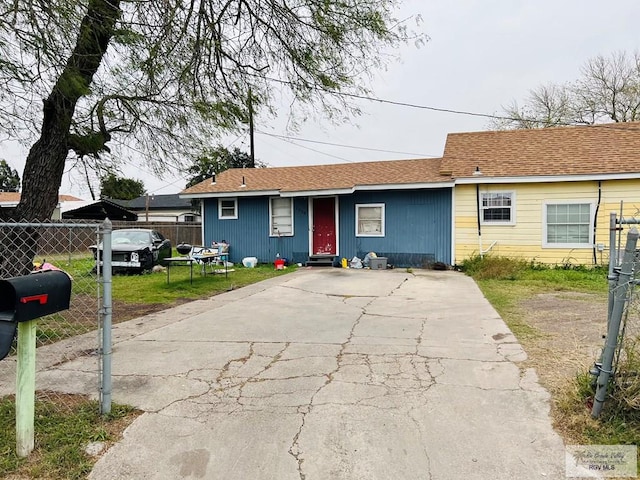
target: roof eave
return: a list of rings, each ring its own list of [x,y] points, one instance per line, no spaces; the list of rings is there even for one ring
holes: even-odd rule
[[[447,180],[445,181],[407,183],[385,184],[376,184],[356,185],[352,187],[302,190],[273,190],[245,191],[239,190],[223,192],[189,193],[184,193],[180,194],[180,198],[219,198],[238,197],[261,196],[302,197],[339,195],[348,195],[358,191],[395,190],[429,189],[438,188],[454,187],[454,180]]]
[[[277,195],[281,194],[279,190],[252,190],[248,191],[244,190],[237,190],[233,191],[208,192],[186,193],[180,193],[179,198],[192,199],[218,198],[241,197],[249,197],[258,196]]]
[[[293,191],[283,191],[279,194],[283,197],[303,197],[316,196],[339,195],[346,195],[354,193],[356,191],[368,191],[391,190],[404,190],[427,189],[453,187],[455,183],[451,180],[444,182],[429,182],[409,183],[387,184],[376,184],[356,185],[349,188],[315,190]]]
[[[450,178],[445,181],[438,181],[424,182],[408,183],[386,184],[355,185],[355,190],[369,191],[376,190],[405,190],[422,189],[445,188],[454,186],[454,181]]]
[[[598,174],[565,175],[533,176],[503,176],[498,177],[486,176],[460,177],[455,179],[455,185],[474,184],[494,184],[517,183],[550,183],[565,182],[588,181],[615,180],[640,179],[640,172],[632,173],[620,173]]]

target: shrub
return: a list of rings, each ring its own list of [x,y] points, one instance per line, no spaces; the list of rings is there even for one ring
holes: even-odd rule
[[[460,267],[462,271],[476,279],[517,280],[521,275],[525,271],[529,268],[529,264],[524,260],[498,256],[487,256],[481,257],[478,255],[463,261]]]

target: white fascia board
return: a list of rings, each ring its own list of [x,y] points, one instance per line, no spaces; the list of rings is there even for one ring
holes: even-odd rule
[[[455,185],[454,181],[449,181],[445,182],[412,183],[406,184],[388,184],[366,185],[357,185],[351,188],[330,189],[318,190],[292,191],[285,191],[273,190],[244,192],[240,191],[190,194],[180,194],[179,198],[219,198],[232,197],[255,196],[305,197],[348,195],[358,191],[393,190],[431,189],[452,187]]]
[[[367,191],[376,190],[402,190],[425,189],[430,189],[452,187],[454,186],[454,180],[444,182],[415,183],[405,184],[394,184],[372,185],[356,185],[355,190]]]
[[[277,190],[266,190],[264,191],[244,191],[222,192],[196,193],[198,194],[179,194],[179,198],[192,199],[217,198],[230,198],[242,197],[265,196],[277,196],[281,193]]]
[[[324,190],[316,190],[288,192],[280,192],[281,197],[311,197],[315,196],[346,195],[351,194],[357,191],[373,191],[396,190],[430,189],[441,188],[454,187],[454,181],[449,181],[445,182],[422,183],[400,184],[388,184],[366,185],[357,185],[352,188]]]
[[[640,179],[640,173],[615,173],[612,174],[567,175],[543,176],[509,177],[498,177],[480,176],[459,178],[455,180],[455,185],[474,184],[496,184],[519,183],[551,183],[566,182],[589,181],[619,180],[632,179]]]
[[[320,190],[298,191],[289,191],[279,192],[280,197],[309,197],[328,196],[332,196],[350,194],[354,192],[354,189],[350,188],[344,189],[334,189]]]

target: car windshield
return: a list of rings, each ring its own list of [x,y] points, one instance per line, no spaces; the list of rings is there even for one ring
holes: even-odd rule
[[[151,244],[150,235],[148,232],[138,231],[119,231],[115,230],[117,231],[113,231],[112,238],[112,244]]]

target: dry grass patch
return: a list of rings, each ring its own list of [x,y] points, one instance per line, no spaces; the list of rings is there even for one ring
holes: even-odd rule
[[[56,393],[55,400],[41,392],[37,395],[35,418],[35,450],[26,458],[20,458],[16,455],[15,416],[15,398],[11,395],[0,400],[0,478],[19,479],[85,479],[100,456],[91,455],[85,450],[91,442],[102,442],[104,446],[103,453],[112,444],[122,438],[122,433],[142,412],[129,407],[113,404],[111,415],[100,416],[97,402],[90,400],[86,396]]]

